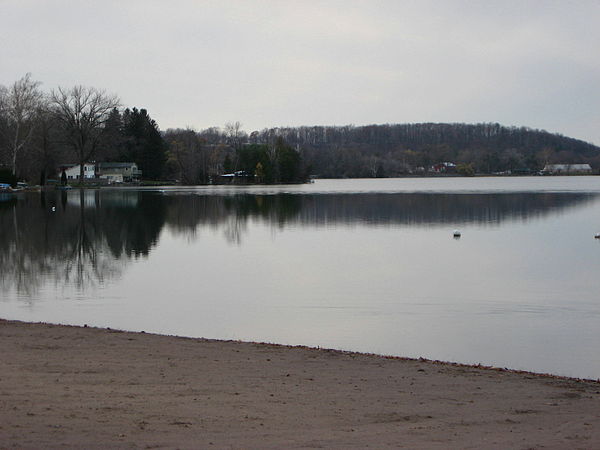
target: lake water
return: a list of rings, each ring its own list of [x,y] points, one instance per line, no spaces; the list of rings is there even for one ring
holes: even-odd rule
[[[595,379],[600,378],[600,239],[593,238],[600,230],[600,177],[535,177],[527,178],[449,178],[357,180],[318,180],[312,184],[291,186],[76,190],[0,197],[0,314],[2,318],[96,326],[188,336],[295,344],[490,365]],[[453,239],[453,229],[462,231],[461,239]]]

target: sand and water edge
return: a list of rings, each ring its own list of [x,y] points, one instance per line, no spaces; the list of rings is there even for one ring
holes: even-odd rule
[[[389,448],[600,448],[600,382],[478,366],[271,344],[178,337],[95,328],[0,320],[0,448]]]

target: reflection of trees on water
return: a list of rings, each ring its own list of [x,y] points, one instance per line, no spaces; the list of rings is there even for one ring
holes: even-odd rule
[[[168,197],[168,214],[166,222],[170,230],[177,235],[184,235],[190,238],[195,238],[198,227],[206,227],[210,229],[222,231],[228,242],[241,244],[241,238],[246,231],[251,220],[259,220],[280,227],[284,226],[298,217],[302,207],[300,196],[287,194],[279,195],[240,195],[230,196],[208,195],[176,195]]]
[[[282,228],[289,222],[294,220],[300,213],[302,208],[302,204],[298,195],[282,194],[275,196],[252,196],[248,195],[236,197],[225,197],[223,200],[223,206],[226,217],[224,232],[226,238],[229,242],[240,244],[243,233],[247,228],[248,220],[256,218],[277,227]]]
[[[151,245],[155,245],[164,220],[164,213],[145,217],[161,209],[162,202],[158,201],[145,208],[138,207],[143,201],[131,204],[131,195],[127,196],[125,204],[119,198],[119,194],[102,196],[96,191],[44,192],[38,195],[25,195],[0,208],[0,282],[3,289],[14,288],[19,292],[31,295],[44,283],[51,279],[56,285],[69,284],[82,289],[121,275],[124,261],[128,258],[147,254]]]
[[[515,220],[527,221],[551,214],[563,209],[574,207],[598,197],[590,194],[580,193],[511,193],[509,194],[361,194],[353,196],[336,195],[310,196],[305,201],[298,221],[304,224],[315,224],[320,225],[361,223],[379,225],[439,226],[468,224],[496,225]]]
[[[228,242],[240,243],[243,234],[251,221],[259,221],[280,228],[290,225],[297,226],[370,225],[399,226],[457,226],[471,223],[484,226],[497,225],[513,220],[526,221],[563,211],[596,199],[597,195],[581,193],[513,193],[509,194],[331,194],[297,195],[290,194],[217,196],[177,195],[169,199],[167,224],[175,233],[193,237],[199,227],[222,229]]]
[[[564,211],[598,199],[597,195],[574,193],[460,194],[326,194],[304,195],[283,194],[271,195],[197,195],[192,193],[168,195],[152,192],[128,190],[50,192],[0,198],[0,284],[3,289],[13,288],[23,293],[33,293],[49,279],[58,285],[66,283],[83,288],[120,276],[127,262],[148,255],[157,242],[164,226],[172,233],[194,240],[202,228],[222,232],[229,243],[240,244],[251,223],[260,222],[279,229],[289,226],[375,225],[394,226],[452,226],[468,223],[497,225],[512,220],[524,221]]]

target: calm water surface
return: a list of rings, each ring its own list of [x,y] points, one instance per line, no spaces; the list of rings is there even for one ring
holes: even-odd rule
[[[277,342],[484,364],[588,378],[600,378],[600,281],[600,241],[593,236],[600,231],[600,177],[536,177],[524,178],[321,180],[307,186],[215,187],[53,192],[0,197],[0,316],[4,318],[99,326],[199,337]],[[461,229],[462,238],[453,239],[452,230]]]

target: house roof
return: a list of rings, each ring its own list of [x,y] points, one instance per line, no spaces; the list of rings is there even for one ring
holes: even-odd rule
[[[237,171],[235,172],[226,174],[222,174],[221,177],[250,177],[254,176],[254,175],[245,171]]]
[[[133,162],[102,162],[97,164],[97,166],[101,169],[127,168],[132,166],[136,164]]]
[[[68,163],[70,164],[60,164],[58,167],[59,170],[79,169],[80,165],[78,164]],[[91,162],[90,163],[86,163],[85,162],[84,167],[95,167],[95,163]]]

